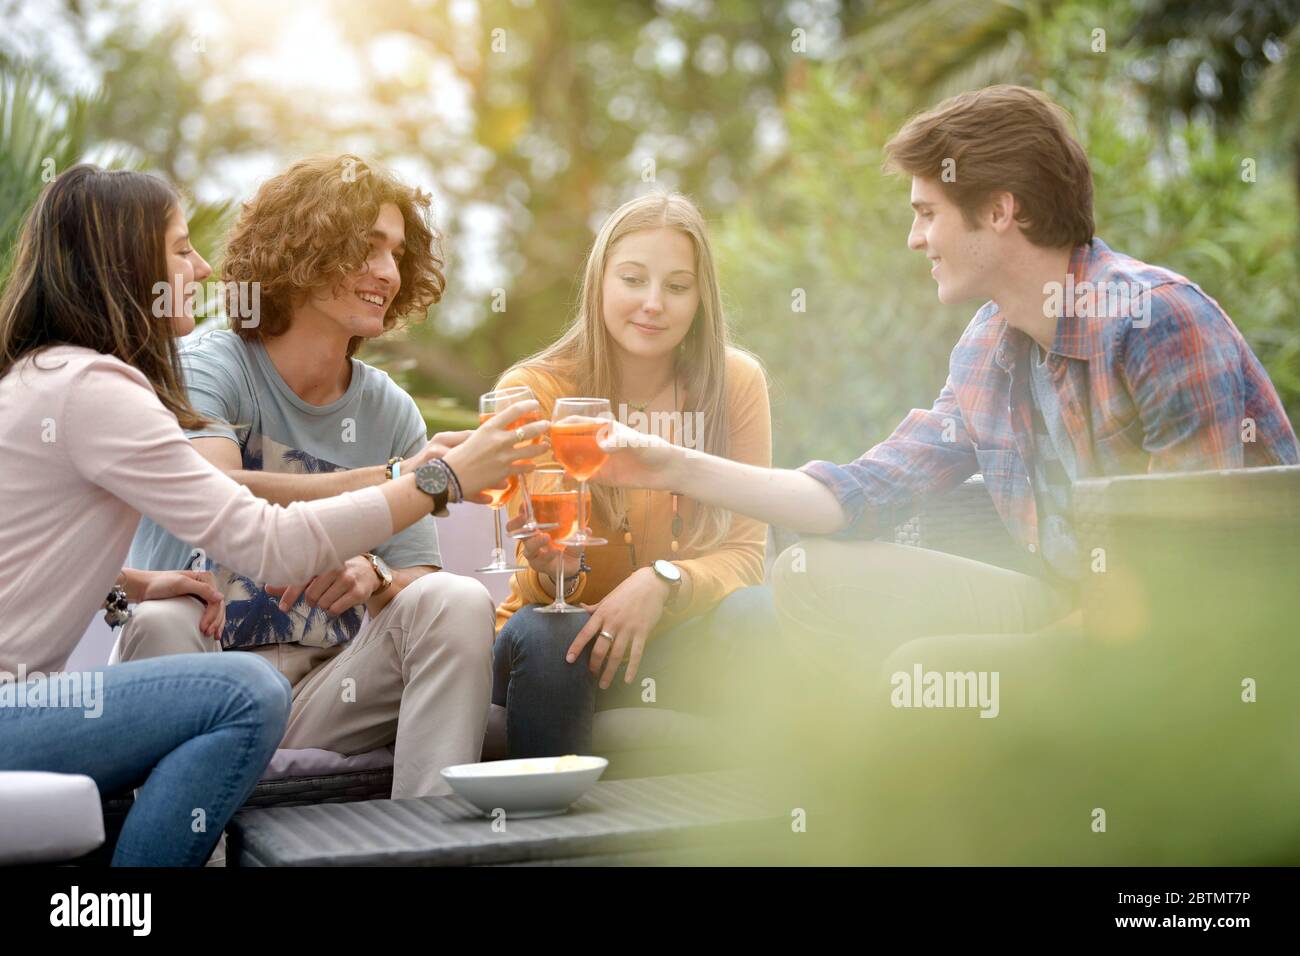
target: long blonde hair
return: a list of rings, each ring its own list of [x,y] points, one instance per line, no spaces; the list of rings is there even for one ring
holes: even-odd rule
[[[610,252],[622,237],[637,231],[667,227],[680,231],[692,240],[700,299],[691,327],[677,350],[674,372],[684,380],[687,412],[699,412],[702,426],[694,437],[694,449],[721,456],[728,456],[729,424],[726,397],[726,354],[731,345],[722,305],[716,269],[702,214],[690,199],[679,193],[654,192],[626,202],[607,218],[595,238],[586,263],[576,314],[561,337],[553,344],[515,364],[510,371],[525,369],[539,370],[563,380],[579,395],[607,398],[617,415],[619,383],[610,340],[603,318],[603,280]],[[696,521],[681,543],[683,549],[707,550],[720,544],[730,527],[731,512],[697,502]],[[613,528],[627,515],[627,496],[624,489],[592,484],[593,509]]]

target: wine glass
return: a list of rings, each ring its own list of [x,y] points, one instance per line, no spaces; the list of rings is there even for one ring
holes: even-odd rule
[[[506,504],[513,493],[518,490],[522,498],[525,523],[512,533],[512,537],[521,540],[546,529],[536,522],[527,486],[512,475],[508,477],[504,488],[488,489],[484,492],[494,499],[490,506],[496,510],[499,521],[501,508]],[[536,399],[530,386],[520,385],[488,392],[480,397],[480,425],[503,409],[519,402]],[[541,419],[540,409],[524,414],[508,427],[515,429]],[[542,436],[537,436],[516,447],[525,447],[542,443]],[[489,564],[489,572],[519,569],[503,567],[498,569]]]
[[[507,562],[502,543],[502,512],[518,488],[518,476],[509,476],[505,486],[485,489],[484,493],[491,499],[487,506],[492,510],[495,542],[490,561],[484,566],[475,569],[476,573],[511,573],[528,569],[524,566]],[[491,416],[480,414],[480,424]]]
[[[609,457],[598,443],[607,433],[613,418],[608,400],[599,398],[562,397],[556,401],[550,432],[553,454],[568,475],[579,482],[578,516],[574,532],[561,542],[568,547],[580,548],[606,544],[607,540],[592,535],[587,525],[585,502],[590,500],[586,482],[597,472]]]
[[[510,573],[527,569],[522,566],[507,562],[502,544],[502,511],[517,489],[519,484],[517,476],[510,475],[504,486],[485,489],[484,493],[490,498],[488,506],[492,510],[495,539],[495,544],[489,564],[474,570],[478,573]],[[531,391],[525,387],[489,392],[479,397],[480,408],[479,421],[481,426],[503,408],[531,397]],[[520,423],[540,419],[540,413],[521,418]]]
[[[555,599],[552,604],[536,609],[540,613],[580,613],[584,608],[569,604],[564,599],[565,585],[564,568],[565,544],[561,539],[577,527],[581,498],[579,491],[563,469],[554,467],[537,468],[530,476],[534,513],[554,547],[558,549],[557,568],[553,577],[556,584]]]

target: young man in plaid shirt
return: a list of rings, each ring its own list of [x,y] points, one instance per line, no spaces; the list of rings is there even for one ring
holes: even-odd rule
[[[887,439],[846,465],[815,460],[796,470],[763,469],[641,440],[610,441],[613,457],[598,480],[675,491],[820,538],[806,539],[779,557],[772,577],[782,626],[813,638],[803,649],[837,660],[846,652],[878,663],[907,640],[944,635],[1028,634],[1070,618],[1075,606],[1075,584],[1085,569],[1070,523],[1070,482],[1089,477],[1294,464],[1298,459],[1296,436],[1263,366],[1218,304],[1187,278],[1116,252],[1094,235],[1091,173],[1084,150],[1069,132],[1066,114],[1041,93],[1011,85],[958,95],[910,121],[886,146],[889,169],[911,175],[914,216],[908,246],[928,257],[941,302],[985,301],[951,353],[949,376],[931,408],[913,410]],[[1001,518],[1038,573],[1024,574],[950,555],[870,540],[910,516],[922,498],[956,486],[974,473],[981,473]]]

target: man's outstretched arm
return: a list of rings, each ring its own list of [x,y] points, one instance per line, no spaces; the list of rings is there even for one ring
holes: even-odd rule
[[[806,534],[830,534],[845,528],[849,519],[832,490],[824,483],[801,471],[760,467],[701,453],[686,453],[680,480],[672,489],[695,499],[747,515],[769,524]]]
[[[594,479],[598,483],[672,491],[800,533],[873,537],[907,517],[921,497],[955,486],[977,470],[978,462],[950,381],[930,409],[914,409],[884,442],[879,443],[854,462],[843,465],[820,461],[810,462],[798,470],[767,469],[671,445],[616,423],[610,437],[603,443],[611,457]]]

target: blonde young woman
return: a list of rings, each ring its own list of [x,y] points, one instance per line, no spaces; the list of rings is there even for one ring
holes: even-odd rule
[[[594,484],[589,524],[608,544],[565,554],[566,600],[586,608],[587,613],[547,614],[536,610],[554,599],[557,552],[543,533],[521,542],[520,557],[530,568],[513,576],[510,596],[498,607],[493,702],[507,707],[508,751],[516,757],[590,752],[593,710],[641,701],[640,675],[656,678],[656,703],[695,709],[734,651],[726,621],[738,614],[763,616],[771,597],[757,586],[763,579],[766,524],[668,492],[615,489]],[[577,314],[559,341],[506,371],[497,387],[531,386],[548,419],[559,396],[607,397],[615,417],[630,424],[667,422],[665,439],[752,465],[771,467],[771,429],[766,377],[756,358],[729,344],[713,257],[700,211],[684,195],[657,193],[634,199],[616,210],[602,226],[589,255]]]

